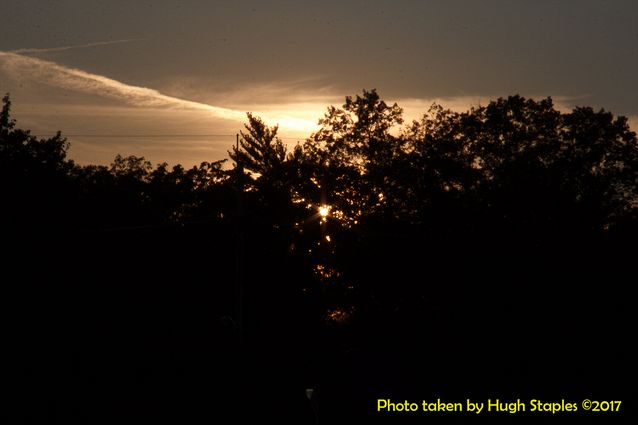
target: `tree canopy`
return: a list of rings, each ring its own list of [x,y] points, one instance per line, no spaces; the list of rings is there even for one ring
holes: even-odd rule
[[[18,328],[33,341],[65,339],[66,345],[81,353],[87,340],[100,351],[92,357],[98,364],[111,364],[114,346],[127,350],[143,336],[149,341],[132,350],[150,360],[171,341],[178,369],[194,361],[195,341],[205,347],[205,360],[196,360],[198,378],[216,356],[222,359],[208,382],[220,381],[229,406],[239,398],[235,371],[251,364],[255,392],[267,381],[283,392],[301,384],[290,381],[301,369],[323,384],[327,395],[340,396],[349,407],[354,393],[339,384],[355,370],[364,372],[351,380],[360,386],[379,352],[401,365],[414,350],[408,374],[419,382],[447,383],[454,377],[431,370],[433,363],[466,377],[474,370],[489,370],[489,380],[524,382],[571,373],[569,382],[579,382],[583,368],[600,376],[618,376],[620,343],[596,369],[589,351],[590,329],[604,329],[609,340],[622,341],[626,277],[633,270],[638,232],[638,142],[625,117],[583,106],[561,113],[550,98],[535,100],[513,95],[458,113],[434,104],[419,120],[404,124],[401,107],[385,103],[374,89],[328,108],[318,131],[291,147],[277,137],[278,130],[250,113],[238,144],[230,149],[231,169],[221,160],[192,166],[152,164],[143,157],[117,155],[110,165],[80,165],[68,158],[69,144],[61,134],[38,140],[12,120],[10,98],[5,95],[0,116],[0,229],[6,282],[27,301],[14,303],[12,316],[25,318]],[[534,365],[527,376],[524,361],[533,355],[503,357],[501,353],[533,352],[550,347],[570,361],[557,365],[547,360]],[[164,395],[167,405],[185,405],[200,394],[181,392],[185,382],[176,371]],[[280,405],[279,392],[268,390],[262,409]],[[244,336],[253,357],[238,357],[237,348]],[[355,393],[365,405],[373,395],[371,386]],[[130,370],[129,362],[121,359],[114,370]],[[481,349],[458,363],[458,353]],[[144,376],[146,364],[127,375]],[[165,380],[164,362],[156,373]],[[556,333],[563,326],[576,335]],[[155,421],[180,421],[180,415]],[[33,354],[42,349],[23,343]],[[594,279],[594,290],[583,289]]]
[[[239,144],[228,153],[241,172],[223,169],[223,160],[186,169],[161,163],[156,168],[143,158],[117,156],[110,166],[80,166],[67,158],[68,142],[60,133],[49,139],[38,140],[26,130],[17,129],[10,115],[10,99],[4,97],[0,125],[0,170],[5,206],[4,213],[24,221],[47,219],[47,207],[69,226],[84,225],[97,227],[188,222],[195,219],[233,216],[236,182],[241,178],[246,204],[252,214],[261,214],[297,231],[323,206],[331,211],[325,227],[331,227],[335,238],[357,231],[359,236],[382,232],[427,235],[428,243],[458,244],[495,241],[493,245],[551,246],[558,242],[597,240],[633,226],[638,188],[638,150],[635,133],[630,130],[626,117],[617,117],[608,111],[579,106],[567,114],[556,110],[550,97],[538,101],[517,96],[502,98],[464,112],[453,112],[434,104],[421,119],[404,125],[400,106],[386,104],[374,89],[347,99],[341,108],[331,106],[319,123],[321,128],[298,146],[288,147],[277,136],[277,127],[270,127],[259,118],[250,114]],[[287,237],[299,237],[293,230]]]

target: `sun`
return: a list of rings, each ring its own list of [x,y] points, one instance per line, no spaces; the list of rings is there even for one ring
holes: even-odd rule
[[[319,214],[322,218],[326,218],[329,214],[330,210],[330,206],[326,205],[321,205],[319,208]]]

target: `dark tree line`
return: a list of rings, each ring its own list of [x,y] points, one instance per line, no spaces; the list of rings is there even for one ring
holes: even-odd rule
[[[42,140],[19,128],[10,115],[11,100],[5,96],[0,117],[0,231],[3,235],[4,281],[24,308],[32,314],[15,330],[16,335],[34,331],[52,344],[61,343],[82,358],[105,359],[77,341],[82,334],[91,348],[114,329],[127,337],[110,336],[113,350],[135,335],[159,332],[157,337],[132,350],[146,359],[131,366],[124,356],[118,366],[138,370],[167,335],[187,347],[173,355],[185,362],[199,352],[221,357],[227,400],[247,390],[233,386],[236,375],[224,362],[271,382],[281,378],[274,369],[306,379],[288,386],[324,385],[324,399],[347,400],[356,413],[373,393],[351,397],[347,382],[394,382],[392,376],[367,377],[364,365],[372,366],[376,357],[455,364],[462,352],[466,357],[455,382],[463,382],[472,366],[502,367],[500,352],[521,353],[495,376],[507,382],[509,374],[539,390],[538,374],[562,373],[574,379],[590,358],[586,339],[554,337],[520,337],[538,326],[555,329],[575,320],[581,327],[609,325],[613,342],[605,359],[622,368],[626,288],[638,229],[638,141],[624,117],[586,107],[560,113],[549,98],[538,101],[511,95],[459,114],[434,104],[421,120],[404,124],[400,106],[386,104],[374,90],[347,99],[342,107],[329,107],[316,133],[292,148],[277,137],[277,130],[250,113],[239,143],[229,151],[232,169],[222,160],[191,167],[154,165],[139,156],[116,157],[111,165],[79,165],[67,157],[69,144],[61,134]],[[549,347],[573,363],[561,368],[546,356],[538,370],[528,364]],[[508,338],[482,334],[482,330],[497,325]],[[53,330],[39,324],[47,320],[66,332],[52,338]],[[59,413],[68,422],[90,416],[89,409],[78,416]],[[174,384],[193,383],[175,375],[168,381]],[[253,354],[240,354],[243,339]],[[411,369],[408,373],[421,378],[426,370]],[[423,348],[416,348],[423,335],[429,335]],[[589,372],[602,380],[602,368]],[[344,413],[337,406],[327,417]],[[194,337],[186,343],[181,339],[191,331]],[[20,289],[34,282],[33,292]],[[85,359],[88,372],[95,366]]]
[[[181,224],[199,220],[230,220],[236,209],[234,194],[239,184],[244,188],[248,211],[280,226],[299,227],[323,204],[330,208],[329,224],[337,237],[340,232],[356,231],[358,235],[388,227],[428,233],[432,242],[456,244],[461,241],[488,239],[523,246],[550,246],[557,241],[567,243],[616,237],[633,227],[636,211],[638,151],[635,133],[629,129],[626,118],[583,106],[568,113],[557,112],[550,98],[539,101],[512,96],[460,114],[435,105],[422,118],[403,127],[402,110],[397,105],[387,106],[374,90],[353,98],[347,97],[343,108],[330,107],[320,123],[322,128],[304,142],[290,149],[277,137],[277,127],[271,128],[250,113],[239,149],[233,147],[229,157],[246,172],[222,169],[225,159],[188,168],[163,164],[154,167],[142,157],[116,157],[110,166],[80,166],[67,158],[68,143],[59,132],[54,138],[40,140],[17,127],[10,116],[10,98],[4,98],[1,120],[1,177],[4,222],[13,222],[12,229],[62,227],[86,229],[106,229],[121,226]]]

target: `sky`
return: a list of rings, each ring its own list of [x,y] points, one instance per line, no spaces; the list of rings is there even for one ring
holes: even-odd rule
[[[50,135],[60,130],[71,142],[70,157],[80,163],[109,164],[116,154],[144,156],[155,163],[164,162],[190,165],[224,158],[244,124],[246,111],[255,113],[272,125],[279,124],[280,134],[289,145],[310,135],[329,105],[341,106],[345,96],[376,88],[383,99],[403,106],[407,120],[418,118],[434,101],[454,110],[464,110],[498,97],[516,94],[534,98],[552,96],[558,107],[566,111],[575,106],[592,106],[630,117],[631,126],[638,129],[638,2],[631,0],[481,0],[390,0],[260,1],[165,0],[0,0],[2,31],[0,39],[0,92],[12,94],[13,116],[21,128],[30,128],[35,135]]]

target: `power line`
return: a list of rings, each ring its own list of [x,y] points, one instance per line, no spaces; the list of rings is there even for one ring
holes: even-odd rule
[[[113,138],[130,138],[149,137],[158,138],[181,137],[235,137],[235,134],[62,134],[63,137],[80,137]],[[54,135],[33,135],[36,137],[51,137]]]
[[[62,134],[62,137],[68,138],[75,137],[98,138],[196,138],[219,137],[235,137],[237,134]],[[33,137],[45,138],[57,136],[55,134],[32,134]],[[278,137],[279,139],[286,140],[305,140],[305,137]]]

